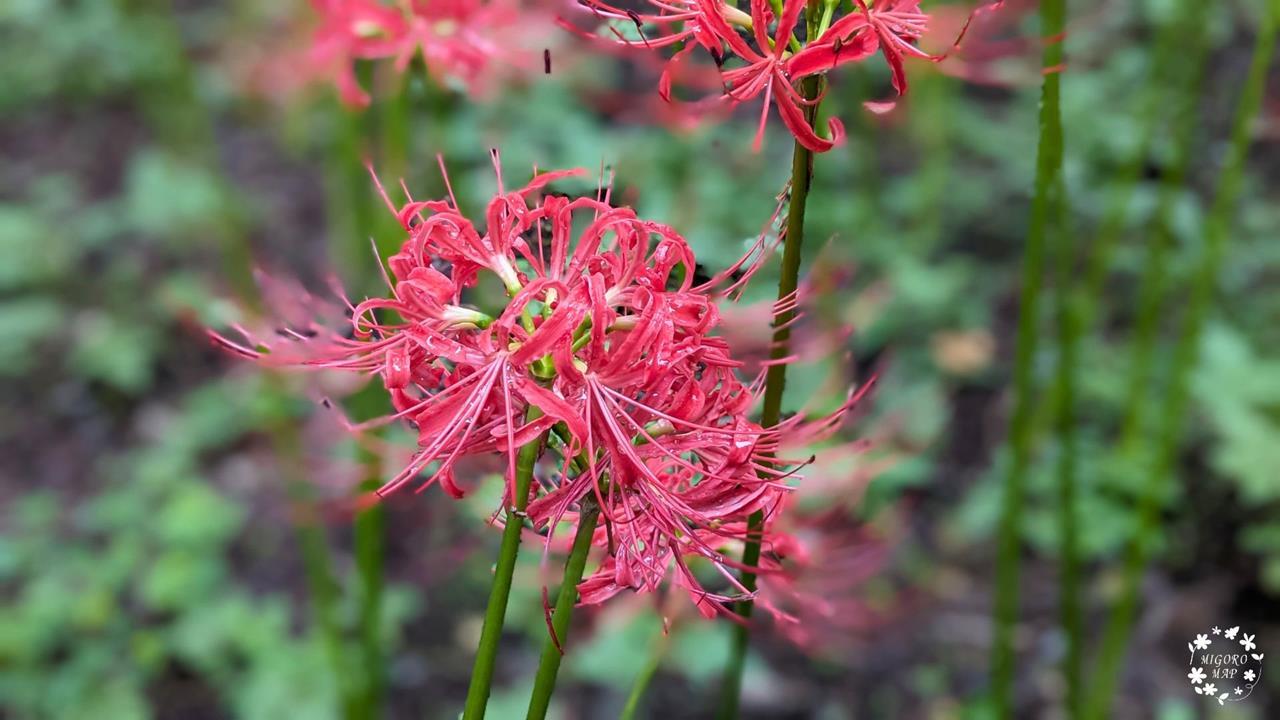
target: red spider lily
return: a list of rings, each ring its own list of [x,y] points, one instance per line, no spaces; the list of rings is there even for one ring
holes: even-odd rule
[[[794,54],[788,49],[806,0],[785,0],[782,15],[776,18],[768,0],[751,0],[751,15],[746,14],[717,0],[680,0],[674,3],[652,0],[659,13],[643,15],[592,0],[581,0],[598,18],[634,22],[638,28],[646,23],[659,26],[660,36],[633,41],[617,34],[619,42],[635,47],[660,48],[683,42],[688,43],[671,58],[659,81],[659,94],[669,101],[672,85],[686,56],[699,46],[706,49],[721,66],[728,57],[736,57],[748,64],[744,67],[722,70],[723,100],[735,106],[764,95],[764,103],[753,147],[760,150],[770,105],[776,104],[782,121],[801,143],[817,152],[828,150],[843,137],[843,125],[834,118],[828,124],[829,138],[820,137],[806,119],[804,108],[817,102],[802,97],[795,85],[803,76],[822,73],[839,64],[864,58],[871,53],[862,51],[865,43],[855,42],[843,47],[820,46]],[[755,47],[736,30],[734,25],[751,27]],[[767,28],[776,19],[778,24],[772,38],[768,35]]]
[[[834,22],[818,42],[851,42],[860,37],[864,42],[870,42],[872,51],[878,46],[891,69],[893,86],[900,95],[907,91],[907,83],[903,57],[910,56],[930,60],[941,59],[917,48],[914,43],[925,34],[930,17],[920,11],[920,0],[880,0],[870,7],[865,0],[854,0],[860,12],[850,14]]]
[[[779,515],[788,521],[773,529],[771,551],[762,557],[758,603],[775,620],[777,631],[800,647],[815,649],[831,646],[850,634],[865,630],[883,619],[860,596],[861,587],[882,569],[889,549],[851,517],[844,506],[816,514],[800,514],[788,507]]]
[[[824,72],[840,63],[863,59],[870,53],[854,45],[836,50],[826,44],[819,43],[785,59],[785,54],[806,0],[784,0],[782,16],[778,17],[774,36],[770,39],[765,32],[772,19],[772,10],[767,0],[752,0],[751,5],[751,25],[759,51],[752,47],[727,23],[720,0],[697,0],[704,20],[718,39],[724,42],[736,56],[748,63],[746,67],[724,71],[725,94],[735,105],[764,94],[764,106],[753,145],[757,152],[761,148],[770,102],[775,101],[783,122],[801,144],[815,152],[826,152],[843,138],[843,125],[834,118],[829,121],[830,140],[819,137],[805,117],[804,106],[812,106],[819,101],[805,99],[794,85],[803,77]]]
[[[1040,55],[1046,46],[1061,42],[1070,34],[1089,34],[1107,19],[1109,8],[1103,5],[1092,12],[1074,18],[1067,31],[1059,35],[1041,38],[1018,32],[1020,22],[1038,7],[1033,0],[1002,0],[1003,13],[980,17],[951,8],[940,8],[935,18],[935,27],[964,34],[967,38],[963,48],[952,48],[948,62],[940,65],[941,72],[970,82],[1007,87],[1038,85],[1043,74],[1063,71],[1064,67],[1042,68]]]
[[[544,45],[538,44],[537,37],[550,31],[548,19],[540,13],[521,6],[516,0],[409,0],[410,28],[407,41],[397,58],[397,66],[403,71],[415,53],[420,53],[429,71],[439,80],[453,79],[464,84],[470,92],[482,94],[488,90],[488,80],[497,66],[525,70],[533,67]]]
[[[520,189],[499,192],[488,203],[482,228],[461,213],[453,198],[392,206],[407,236],[399,252],[387,259],[389,296],[349,304],[349,334],[319,328],[304,309],[292,308],[294,327],[260,337],[241,329],[242,342],[213,335],[225,348],[267,364],[343,370],[381,379],[395,412],[349,428],[358,431],[401,419],[419,434],[415,457],[377,492],[384,496],[432,472],[421,488],[437,482],[453,496],[463,494],[452,472],[461,457],[498,454],[507,462],[507,500],[514,498],[516,449],[548,433],[548,466],[526,514],[548,536],[591,504],[603,517],[597,542],[608,555],[601,569],[584,584],[584,602],[597,602],[624,589],[652,590],[669,577],[693,597],[703,613],[713,613],[741,593],[722,548],[744,540],[747,516],[778,507],[800,462],[784,457],[781,446],[830,434],[849,405],[813,422],[798,416],[765,430],[748,419],[763,383],[741,379],[726,341],[713,335],[719,324],[718,302],[736,295],[760,266],[776,241],[764,234],[744,258],[707,282],[694,284],[695,256],[685,239],[669,226],[639,218],[631,208],[611,206],[607,188],[588,198],[547,194],[548,184],[578,175],[578,171],[540,173]],[[495,318],[465,305],[465,298],[481,273],[493,273],[506,287],[507,305]],[[704,589],[689,565],[696,556],[718,569],[731,589],[717,594]],[[530,406],[542,411],[541,418],[525,421]]]
[[[843,136],[843,125],[834,117],[828,124],[829,138],[821,138],[805,117],[805,108],[818,102],[803,98],[796,86],[802,77],[823,73],[843,63],[863,60],[874,51],[874,44],[858,39],[848,42],[818,42],[795,53],[792,49],[797,25],[806,0],[784,0],[781,16],[776,18],[769,0],[750,0],[750,15],[715,0],[681,0],[677,3],[653,1],[659,12],[651,15],[641,15],[592,0],[581,0],[597,17],[613,20],[631,20],[639,29],[644,23],[658,26],[660,36],[633,41],[617,35],[622,44],[658,48],[681,42],[688,43],[671,58],[659,82],[659,94],[669,101],[672,85],[686,57],[697,47],[705,48],[722,68],[723,93],[721,100],[735,106],[764,95],[764,102],[753,148],[760,149],[770,106],[775,104],[784,124],[803,145],[817,152],[829,151]],[[733,56],[747,64],[742,67],[724,69],[725,62]],[[739,33],[739,27],[750,29],[750,40]],[[772,37],[766,30],[777,21]]]
[[[815,437],[788,437],[783,450],[792,454],[817,451],[796,491],[782,497],[761,553],[757,604],[773,619],[773,628],[791,641],[807,649],[834,649],[840,642],[887,619],[886,613],[873,610],[863,599],[864,582],[879,572],[886,560],[891,543],[871,531],[866,523],[857,519],[856,511],[870,482],[901,459],[886,428],[879,424],[874,435],[850,442],[814,444]]]
[[[371,100],[357,80],[354,65],[356,61],[392,56],[398,53],[407,35],[408,26],[402,13],[375,0],[312,0],[313,6],[320,18],[307,58],[308,64],[334,76],[342,101],[349,105],[363,107]]]
[[[905,57],[914,57],[939,62],[947,56],[930,54],[915,45],[927,30],[929,16],[920,10],[920,0],[856,0],[851,11],[836,19],[832,14],[800,21],[809,4],[804,0],[781,0],[781,14],[775,14],[773,0],[749,0],[749,14],[721,0],[646,0],[655,12],[644,14],[622,9],[599,0],[578,0],[596,18],[609,22],[608,30],[619,44],[635,48],[659,49],[685,44],[671,56],[659,82],[659,95],[670,101],[672,86],[692,51],[700,47],[707,51],[720,69],[724,85],[720,99],[732,106],[763,96],[765,101],[753,146],[759,150],[770,105],[776,105],[785,126],[802,145],[815,152],[826,152],[841,140],[844,128],[836,118],[828,121],[828,138],[821,137],[805,116],[805,110],[820,100],[804,98],[797,86],[806,77],[825,74],[845,64],[863,61],[880,51],[890,67],[894,89],[900,95],[906,92]],[[877,113],[893,107],[891,103],[868,102],[866,107]],[[640,37],[625,36],[617,25],[633,24]],[[973,11],[970,18],[1001,5],[997,2]],[[804,25],[810,32],[798,31]],[[739,60],[746,65],[734,67]]]
[[[360,108],[371,102],[368,94],[358,83],[353,65],[359,60],[394,59],[396,69],[403,73],[415,57],[421,56],[428,71],[439,82],[458,81],[472,94],[484,94],[498,68],[530,68],[543,46],[534,48],[527,38],[539,35],[537,28],[549,24],[544,14],[522,7],[518,0],[401,0],[394,7],[374,0],[311,0],[320,20],[306,60],[322,73],[334,75],[343,103]]]

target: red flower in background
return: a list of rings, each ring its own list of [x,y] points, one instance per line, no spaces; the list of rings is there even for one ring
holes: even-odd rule
[[[494,78],[503,70],[534,68],[546,43],[537,44],[551,33],[549,16],[516,0],[401,0],[393,6],[374,0],[311,0],[320,20],[306,58],[313,71],[333,77],[343,103],[360,108],[368,105],[370,97],[357,80],[355,66],[356,61],[392,59],[398,71],[404,73],[415,58],[420,56],[432,77],[439,83],[459,82],[469,93],[483,95],[490,91]]]
[[[763,235],[746,257],[710,281],[694,284],[695,256],[685,239],[668,226],[639,218],[631,208],[611,206],[606,187],[585,198],[546,194],[549,184],[581,174],[576,171],[540,173],[519,190],[503,191],[499,169],[499,191],[488,203],[482,227],[462,214],[454,200],[412,201],[394,210],[407,235],[399,252],[387,259],[389,295],[349,305],[349,331],[303,322],[270,335],[241,330],[242,341],[213,336],[232,351],[270,365],[343,370],[381,379],[395,412],[351,428],[357,431],[397,420],[409,423],[419,435],[414,459],[377,492],[383,496],[429,475],[419,488],[438,483],[455,497],[464,494],[452,471],[462,457],[498,454],[507,464],[507,501],[514,498],[516,450],[546,434],[548,475],[542,476],[526,513],[535,528],[550,537],[589,505],[598,508],[603,521],[595,539],[608,558],[583,585],[583,602],[599,602],[623,590],[653,591],[668,577],[689,593],[704,613],[713,613],[741,594],[723,549],[744,542],[747,516],[763,508],[771,517],[789,490],[789,479],[802,463],[780,456],[781,445],[829,435],[849,405],[811,423],[798,415],[767,431],[748,419],[760,389],[759,378],[741,379],[726,342],[713,334],[719,323],[718,302],[741,288],[767,256],[772,243]],[[494,317],[465,304],[481,273],[490,273],[503,283],[507,296],[504,309]],[[707,591],[688,561],[696,556],[719,570],[725,591]]]
[[[815,152],[825,152],[840,142],[844,126],[835,118],[828,120],[828,137],[822,138],[806,117],[805,108],[819,102],[802,96],[798,84],[806,77],[824,75],[844,64],[865,61],[879,50],[891,69],[894,88],[899,95],[906,93],[905,57],[939,61],[946,56],[927,53],[915,45],[927,31],[930,16],[921,11],[919,0],[884,0],[874,3],[856,0],[852,10],[837,18],[832,12],[817,18],[807,17],[807,0],[782,0],[778,15],[771,0],[749,0],[749,13],[718,0],[646,0],[655,11],[644,15],[596,0],[577,0],[595,19],[606,24],[590,33],[593,37],[607,36],[631,48],[660,49],[684,43],[670,58],[659,83],[659,95],[669,100],[684,63],[697,48],[705,49],[719,68],[724,85],[719,99],[733,107],[764,95],[764,106],[755,139],[756,150],[761,144],[769,107],[775,104],[784,124],[800,144]],[[871,110],[883,113],[892,103],[866,103]],[[974,11],[973,15],[998,6],[999,2]]]
[[[368,60],[393,56],[399,53],[405,39],[408,27],[402,11],[373,0],[312,0],[312,4],[320,19],[307,55],[309,64],[323,74],[333,74],[342,102],[355,106],[366,106],[370,99],[357,80],[354,65],[359,60]]]

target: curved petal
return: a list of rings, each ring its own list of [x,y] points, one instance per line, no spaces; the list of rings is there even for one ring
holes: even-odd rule
[[[874,54],[879,45],[878,40],[873,33],[858,33],[848,40],[842,40],[838,37],[832,41],[822,41],[807,46],[800,52],[786,60],[783,66],[790,78],[797,79],[809,75],[825,72],[844,64],[862,61]]]
[[[818,136],[814,128],[810,126],[799,104],[792,98],[789,87],[778,87],[786,84],[785,79],[775,78],[775,93],[778,109],[784,123],[799,143],[811,151],[820,153],[829,151],[843,140],[844,134],[843,126],[838,119],[832,118],[827,122],[831,139],[825,139]]]

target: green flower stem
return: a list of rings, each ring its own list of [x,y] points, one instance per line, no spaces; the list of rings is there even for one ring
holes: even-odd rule
[[[490,689],[524,523],[524,512],[527,508],[535,463],[540,454],[546,437],[545,433],[537,439],[521,447],[517,455],[515,485],[515,496],[505,514],[505,524],[478,647],[463,714],[464,720],[480,720],[484,717]],[[531,405],[526,414],[526,423],[535,420],[544,414],[537,408]]]
[[[1200,37],[1183,49],[1185,74],[1178,80],[1185,83],[1180,93],[1166,103],[1165,111],[1175,119],[1172,131],[1174,155],[1162,176],[1156,217],[1139,286],[1133,357],[1128,380],[1120,446],[1122,452],[1134,452],[1140,447],[1147,428],[1146,412],[1153,404],[1147,401],[1151,388],[1160,325],[1169,288],[1168,266],[1170,255],[1176,242],[1172,227],[1178,202],[1184,193],[1187,174],[1192,159],[1198,115],[1197,111],[1205,71],[1208,47],[1207,39]],[[1193,3],[1202,7],[1206,3]]]
[[[1060,102],[1061,72],[1047,72],[1043,80],[1039,122],[1040,132],[1036,166],[1035,191],[1022,273],[1023,282],[1013,376],[1014,406],[1010,424],[1010,459],[1005,477],[998,533],[995,616],[991,663],[991,695],[997,718],[1011,718],[1015,664],[1014,630],[1018,614],[1021,526],[1025,482],[1031,454],[1035,391],[1034,364],[1038,343],[1038,324],[1040,297],[1046,265],[1046,245],[1061,206],[1063,138]],[[1041,36],[1048,37],[1060,34],[1065,24],[1065,0],[1040,0]],[[1061,42],[1046,45],[1042,60],[1043,67],[1052,68],[1062,64],[1063,51]]]
[[[1060,620],[1066,645],[1063,661],[1063,673],[1066,683],[1066,707],[1068,718],[1079,718],[1082,706],[1083,678],[1082,596],[1080,582],[1080,557],[1077,497],[1078,469],[1078,445],[1076,429],[1076,397],[1083,318],[1082,288],[1074,270],[1076,266],[1072,240],[1067,225],[1067,205],[1064,193],[1058,203],[1051,244],[1055,252],[1054,266],[1059,270],[1055,295],[1058,354],[1054,390],[1057,397],[1055,424],[1058,452],[1056,471],[1059,566],[1059,598]]]
[[[1085,337],[1102,317],[1101,301],[1116,249],[1126,229],[1133,201],[1143,169],[1152,154],[1154,139],[1165,136],[1160,131],[1163,121],[1173,114],[1168,110],[1169,87],[1187,82],[1184,77],[1192,72],[1190,66],[1202,62],[1207,40],[1203,31],[1205,17],[1210,5],[1196,0],[1181,0],[1178,18],[1162,25],[1155,38],[1147,81],[1135,116],[1140,128],[1138,146],[1116,173],[1112,185],[1115,189],[1108,194],[1108,203],[1084,268],[1084,289],[1079,294],[1080,334]],[[1056,385],[1039,406],[1036,422],[1037,431],[1056,421],[1055,414],[1059,406],[1061,389]],[[1193,115],[1194,109],[1186,111],[1185,117]]]
[[[324,527],[316,517],[313,488],[300,471],[302,465],[300,440],[294,421],[290,418],[271,427],[271,439],[275,453],[280,460],[286,491],[292,505],[293,527],[302,557],[312,615],[338,687],[337,694],[343,710],[342,717],[348,720],[359,719],[361,703],[358,690],[354,685],[349,656],[338,615],[339,585],[332,570],[333,564]],[[273,387],[277,385],[277,377],[269,379]]]
[[[172,3],[161,0],[119,0],[126,12],[153,14],[173,71],[156,80],[142,96],[142,109],[163,144],[180,156],[192,158],[219,181],[223,199],[228,205],[219,222],[209,229],[220,248],[225,273],[236,295],[253,308],[259,305],[252,269],[254,264],[245,215],[233,203],[232,183],[218,161],[213,112],[201,99],[196,86],[196,73],[186,50]],[[339,591],[324,527],[315,516],[311,485],[300,474],[302,449],[296,428],[290,421],[270,428],[270,437],[296,517],[293,527],[303,560],[308,596],[316,625],[337,682],[344,718],[357,719],[360,703],[348,671],[348,658],[337,608]],[[273,391],[280,388],[276,378],[267,379]]]
[[[664,657],[668,647],[669,633],[663,632],[659,637],[646,663],[636,678],[618,720],[634,720],[641,704],[643,698]]]
[[[408,130],[406,87],[397,81],[391,92],[380,92],[391,68],[364,61],[356,69],[362,83],[380,97],[365,111],[341,110],[341,134],[336,161],[340,166],[343,179],[339,206],[345,213],[344,224],[336,224],[332,239],[334,260],[340,262],[357,289],[371,292],[383,283],[366,238],[373,238],[383,258],[394,251],[400,237],[389,212],[382,210],[364,163],[374,160],[374,149],[379,151],[378,159],[384,173],[396,178],[402,174]],[[357,719],[370,720],[381,716],[386,682],[386,660],[382,639],[386,513],[381,504],[375,504],[357,513],[353,525],[357,586],[357,634],[360,651],[360,698]],[[375,454],[361,451],[359,457],[364,479],[359,489],[370,493],[382,484],[382,464]],[[380,413],[386,401],[375,393],[361,393],[351,400],[352,409],[362,418]]]
[[[581,511],[571,551],[567,561],[552,618],[552,627],[555,637],[548,637],[544,645],[536,675],[527,715],[528,720],[543,720],[547,714],[563,655],[563,649],[567,646],[568,634],[572,612],[578,596],[578,585],[582,579],[593,536],[599,517],[599,510],[590,500]]]
[[[409,181],[406,176],[409,171],[408,161],[411,156],[411,131],[413,119],[412,85],[418,62],[413,62],[405,73],[397,73],[389,64],[379,69],[393,72],[396,77],[388,78],[385,82],[394,92],[379,105],[380,162],[378,170],[391,183],[398,184],[401,179]],[[397,242],[401,239],[399,232],[395,232],[389,236]],[[399,247],[383,249],[380,244],[380,250],[398,251]],[[399,225],[395,223],[394,231],[399,231]],[[384,217],[390,218],[390,213],[383,213]]]
[[[1034,434],[1051,421],[1057,437],[1058,451],[1056,473],[1060,571],[1059,591],[1061,620],[1066,647],[1063,662],[1068,717],[1081,718],[1085,711],[1079,546],[1077,505],[1078,445],[1076,434],[1076,396],[1080,371],[1080,343],[1099,318],[1103,288],[1117,244],[1125,227],[1135,190],[1160,120],[1167,115],[1167,88],[1171,82],[1183,83],[1188,53],[1193,64],[1206,43],[1199,31],[1207,5],[1186,1],[1181,19],[1165,23],[1157,35],[1151,60],[1151,86],[1143,93],[1137,121],[1145,128],[1138,149],[1118,173],[1109,205],[1080,278],[1075,275],[1070,239],[1064,226],[1054,239],[1056,267],[1060,269],[1056,299],[1059,353],[1054,384],[1038,408]]]
[[[385,682],[385,656],[382,646],[382,608],[384,581],[385,509],[378,503],[359,512],[354,520],[354,545],[359,583],[359,632],[362,661],[363,680],[362,717],[372,718],[381,717]],[[362,491],[371,492],[381,486],[381,462],[375,456],[364,463],[364,471],[369,478],[362,485]]]
[[[1101,719],[1109,716],[1120,668],[1135,617],[1138,589],[1159,529],[1160,500],[1174,475],[1174,463],[1182,434],[1189,401],[1189,377],[1195,366],[1204,319],[1212,303],[1214,286],[1218,276],[1235,209],[1241,192],[1252,121],[1259,111],[1265,89],[1267,68],[1276,43],[1277,29],[1280,24],[1280,0],[1268,0],[1265,17],[1259,29],[1251,65],[1233,124],[1233,130],[1215,201],[1206,223],[1203,257],[1192,280],[1183,327],[1174,349],[1169,387],[1159,412],[1160,426],[1156,436],[1156,448],[1139,502],[1139,528],[1126,553],[1121,592],[1108,621],[1098,663],[1094,689],[1087,717]]]
[[[1151,68],[1138,112],[1141,139],[1136,151],[1119,172],[1117,180],[1118,191],[1112,194],[1095,242],[1095,246],[1086,271],[1086,300],[1091,304],[1102,294],[1103,284],[1110,269],[1114,250],[1123,235],[1135,192],[1144,166],[1150,157],[1153,139],[1160,136],[1159,129],[1162,120],[1173,115],[1168,108],[1168,90],[1171,84],[1183,82],[1176,71],[1202,61],[1207,39],[1204,33],[1205,16],[1213,5],[1199,0],[1180,0],[1176,15],[1180,18],[1166,22],[1157,34],[1149,63]]]
[[[212,226],[205,229],[219,245],[224,274],[236,295],[251,306],[255,304],[257,290],[252,270],[254,263],[246,217],[236,198],[232,180],[228,178],[219,160],[213,108],[201,99],[197,86],[197,73],[185,46],[173,3],[166,0],[116,0],[124,12],[133,15],[147,14],[156,21],[154,26],[169,62],[165,65],[170,69],[145,86],[140,96],[139,106],[161,144],[176,157],[192,160],[218,181],[219,201],[225,204]]]
[[[338,696],[343,709],[342,717],[352,720],[362,717],[362,702],[359,691],[354,687],[347,649],[338,615],[337,606],[339,587],[332,573],[332,560],[323,526],[312,515],[312,503],[309,497],[310,489],[305,480],[289,484],[295,507],[304,517],[296,521],[294,527],[302,555],[312,613],[320,634],[322,643],[338,684]]]
[[[786,223],[778,296],[779,300],[793,295],[798,288],[807,202],[813,174],[813,153],[796,141],[793,149],[791,191]],[[733,627],[733,644],[723,680],[720,704],[716,718],[723,720],[733,720],[738,714],[741,687],[749,638],[749,629],[746,620],[752,616],[754,604],[750,598],[736,603],[735,612],[744,619]],[[769,366],[766,377],[761,424],[764,428],[774,427],[780,421],[787,369],[786,363],[777,363]],[[756,511],[748,519],[748,540],[744,548],[742,560],[745,568],[755,568],[759,563],[764,516],[762,511]],[[789,355],[790,323],[796,312],[791,309],[775,317],[771,357],[778,360]],[[821,89],[821,77],[811,76],[801,80],[801,95],[812,101],[819,97]],[[742,586],[750,593],[756,589],[756,573],[744,570],[741,577]],[[812,125],[817,119],[817,102],[805,108],[806,119]]]

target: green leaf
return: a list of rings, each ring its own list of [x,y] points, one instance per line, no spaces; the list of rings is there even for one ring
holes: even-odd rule
[[[136,394],[144,390],[151,382],[153,358],[156,353],[158,340],[152,330],[137,322],[127,322],[113,315],[94,312],[79,316],[75,322],[74,343],[70,358],[71,366],[86,377],[104,382],[122,391]]]
[[[628,617],[632,610],[626,609],[624,614],[606,611],[600,622],[601,631],[594,633],[587,642],[580,645],[569,655],[568,669],[575,677],[621,689],[628,688],[648,661],[663,630],[661,620],[652,612],[641,612]]]
[[[0,265],[0,290],[8,291],[55,279],[66,270],[69,263],[70,255],[61,237],[35,213],[18,206],[0,205],[0,256],[5,260]]]
[[[154,519],[156,531],[160,540],[168,547],[185,546],[200,548],[204,546],[219,547],[234,537],[242,526],[245,513],[244,509],[224,498],[210,487],[204,484],[193,483],[182,486],[158,513]]]
[[[179,246],[189,241],[193,230],[201,226],[223,222],[225,204],[218,182],[206,171],[161,151],[147,150],[136,155],[129,168],[126,180],[126,204],[131,224],[141,232],[157,237],[165,238]]]
[[[4,342],[0,342],[0,376],[19,376],[29,371],[40,357],[39,346],[43,341],[64,331],[64,310],[55,299],[39,296],[30,296],[0,303],[0,337],[4,337]]]

